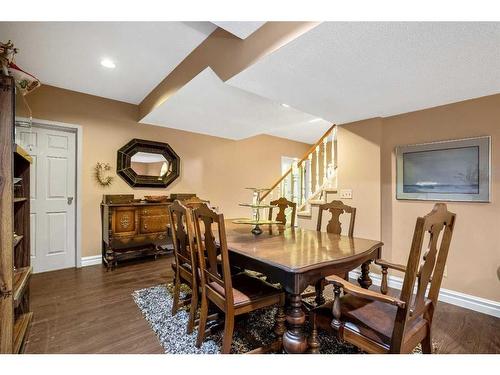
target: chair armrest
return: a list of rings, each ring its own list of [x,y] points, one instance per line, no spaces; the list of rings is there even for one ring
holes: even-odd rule
[[[329,284],[333,284],[335,286],[340,287],[345,291],[354,296],[390,304],[403,308],[406,306],[405,302],[397,298],[370,290],[361,287],[353,284],[335,275],[327,276],[326,280]]]
[[[406,266],[397,264],[391,263],[382,259],[376,259],[374,263],[382,267],[387,268],[393,269],[404,273],[405,271],[406,273]]]

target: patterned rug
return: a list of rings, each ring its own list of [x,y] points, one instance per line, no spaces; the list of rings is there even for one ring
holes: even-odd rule
[[[192,334],[187,334],[186,330],[188,318],[187,308],[180,309],[175,316],[171,316],[172,304],[172,284],[160,285],[135,291],[132,295],[135,302],[157,336],[166,353],[175,354],[219,354],[222,341],[222,330],[218,330],[205,338],[201,348],[197,349],[195,345],[197,334],[196,328]],[[236,320],[231,353],[244,353],[273,342],[276,338],[273,331],[276,308],[272,307],[256,311]],[[319,336],[321,354],[356,354],[361,353],[357,348],[346,343],[342,343],[332,336],[320,331]],[[181,298],[190,292],[188,288],[182,288]],[[414,351],[420,352],[419,348]]]

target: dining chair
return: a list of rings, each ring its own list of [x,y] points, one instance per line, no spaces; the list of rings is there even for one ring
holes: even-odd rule
[[[252,276],[244,272],[236,275],[231,274],[230,265],[223,214],[217,213],[206,205],[202,206],[193,210],[199,264],[201,272],[201,289],[202,293],[200,319],[196,346],[200,347],[204,339],[209,305],[210,301],[225,314],[223,340],[221,353],[230,353],[235,320],[235,316],[248,313],[261,308],[278,305],[276,316],[276,324],[275,331],[278,336],[283,334],[284,328],[284,293],[277,288],[261,279]]]
[[[351,206],[346,205],[341,201],[335,200],[328,203],[323,204],[319,205],[318,215],[317,222],[317,231],[321,231],[322,223],[323,212],[328,210],[331,214],[331,217],[326,227],[326,232],[340,235],[342,232],[342,225],[340,221],[340,216],[343,214],[350,214],[350,219],[349,226],[347,234],[349,237],[353,237],[355,220],[356,212],[356,208]]]
[[[192,216],[190,209],[178,200],[175,200],[168,208],[169,219],[171,224],[171,231],[174,250],[175,262],[171,265],[175,273],[174,280],[174,285],[172,315],[175,315],[180,307],[190,304],[190,309],[187,330],[188,334],[193,331],[196,313],[198,307],[199,291],[197,256]],[[183,283],[188,285],[191,289],[191,297],[180,301],[180,288]]]
[[[270,206],[276,206],[279,210],[276,216],[275,220],[280,222],[285,226],[287,221],[286,216],[286,212],[285,212],[287,208],[292,208],[291,217],[290,221],[291,227],[295,226],[296,211],[297,203],[287,200],[284,196],[280,198],[270,202]],[[275,207],[269,207],[268,219],[272,221],[273,208]]]
[[[203,204],[210,204],[210,202],[211,201],[202,199],[196,196],[195,197],[191,197],[187,199],[182,201],[183,204],[188,207],[192,209],[194,209],[199,207]]]
[[[455,223],[456,215],[448,211],[445,203],[437,203],[431,212],[423,217],[417,218],[407,265],[398,265],[382,260],[375,261],[382,269],[383,280],[380,292],[362,288],[334,275],[326,277],[327,282],[334,287],[334,300],[311,311],[312,333],[310,339],[311,352],[317,353],[320,349],[317,340],[317,329],[321,328],[337,333],[338,337],[369,353],[410,353],[420,342],[424,353],[432,353],[432,321],[437,302]],[[392,269],[405,273],[401,292],[399,297],[387,295],[387,269]],[[426,248],[422,255],[423,241],[427,242]]]
[[[348,237],[353,237],[356,212],[356,208],[351,206],[345,205],[342,201],[336,200],[331,201],[331,202],[319,205],[318,210],[318,214],[316,230],[321,232],[323,215],[326,210],[332,215],[326,226],[326,232],[341,235],[342,233],[342,225],[340,219],[341,215],[346,214],[350,214],[349,226],[347,232]],[[317,305],[321,305],[325,303],[325,299],[323,294],[326,283],[324,279],[318,280],[315,285],[315,301]],[[311,292],[304,295],[307,297],[314,295]],[[344,276],[345,279],[349,281],[347,272]]]

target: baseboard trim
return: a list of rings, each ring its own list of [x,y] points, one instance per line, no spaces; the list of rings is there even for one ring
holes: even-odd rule
[[[97,265],[102,263],[101,255],[97,255],[93,256],[81,257],[81,266],[83,267],[88,266]]]
[[[495,301],[463,293],[447,289],[441,288],[439,296],[439,301],[441,301],[472,310],[500,318],[500,302]],[[392,288],[400,290],[402,289],[403,279],[399,277],[390,275],[392,276],[388,276],[388,286]],[[381,276],[378,274],[369,273],[374,285],[380,286],[381,282]],[[358,278],[360,274],[359,270],[350,271],[350,277],[354,278]]]

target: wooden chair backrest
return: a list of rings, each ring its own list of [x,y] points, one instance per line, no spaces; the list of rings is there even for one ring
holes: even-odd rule
[[[207,204],[204,204],[193,210],[194,222],[198,254],[198,260],[201,272],[201,285],[204,289],[208,283],[214,282],[218,284],[224,289],[225,293],[224,297],[228,306],[233,306],[234,301],[233,296],[231,276],[224,219],[224,216],[211,209]],[[214,226],[217,236],[217,240],[214,234]],[[220,262],[217,260],[220,254]]]
[[[196,197],[191,197],[181,202],[187,207],[194,209],[199,207],[205,203],[209,204],[211,203],[207,200],[203,200],[198,197],[194,196]]]
[[[431,324],[433,312],[436,306],[454,227],[456,215],[448,211],[445,203],[437,203],[431,212],[423,217],[417,218],[400,299],[406,303],[405,308],[398,308],[391,345],[391,350],[398,352],[402,344],[406,324],[415,318],[424,316]],[[422,255],[422,249],[427,232],[429,236],[429,241]],[[416,294],[412,295],[417,283]],[[431,286],[427,294],[427,289],[430,282]]]
[[[285,210],[288,208],[292,208],[291,217],[291,226],[294,227],[295,225],[296,210],[297,204],[294,202],[287,200],[284,196],[278,199],[270,202],[270,205],[276,206],[279,210],[276,217],[276,221],[280,221],[284,225],[286,225],[286,214]],[[272,216],[273,208],[269,208],[269,212],[268,219],[272,221]]]
[[[196,270],[197,254],[195,248],[193,222],[190,209],[184,205],[178,200],[177,200],[168,206],[168,213],[171,226],[172,237],[174,249],[174,254],[177,266],[181,266],[186,263],[190,265],[192,270]]]
[[[323,211],[327,210],[332,214],[331,218],[326,227],[326,232],[340,235],[342,232],[342,226],[340,220],[340,215],[346,213],[350,213],[350,220],[348,232],[348,237],[353,237],[354,228],[356,212],[356,208],[346,205],[342,201],[336,200],[332,201],[332,202],[320,205],[319,208],[317,222],[317,231],[321,231]]]

